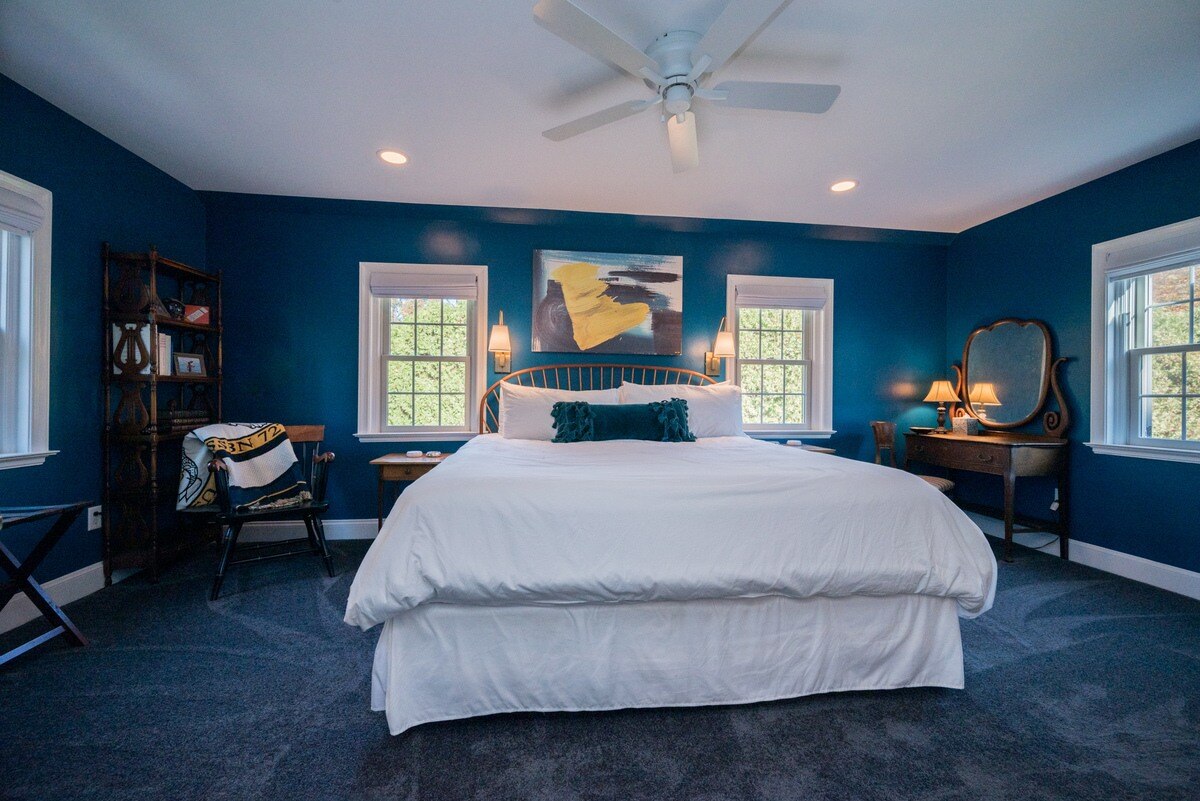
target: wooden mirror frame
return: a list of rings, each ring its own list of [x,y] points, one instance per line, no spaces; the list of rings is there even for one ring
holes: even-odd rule
[[[1053,358],[1051,331],[1046,324],[1039,320],[1008,317],[974,329],[966,340],[960,367],[954,366],[956,377],[956,392],[961,399],[961,406],[952,407],[952,416],[969,416],[975,418],[986,428],[999,430],[1014,429],[1027,425],[1041,415],[1043,428],[1047,435],[1060,437],[1064,436],[1070,422],[1070,418],[1065,398],[1058,377],[1058,370],[1061,364],[1068,360],[1064,357]],[[970,348],[976,337],[1006,324],[1015,324],[1021,327],[1036,326],[1043,336],[1043,366],[1038,401],[1028,416],[1018,421],[1001,423],[979,417],[971,405],[968,392]],[[1045,410],[1050,392],[1053,392],[1057,409]]]

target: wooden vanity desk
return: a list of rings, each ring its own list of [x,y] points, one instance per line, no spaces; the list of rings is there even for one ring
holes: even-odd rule
[[[1063,559],[1069,558],[1067,439],[1045,435],[989,431],[978,435],[905,433],[906,467],[913,462],[959,470],[1000,476],[1003,482],[1005,546],[1004,559],[1010,562],[1015,512],[1016,479],[1043,475],[1057,477],[1059,493],[1058,523],[1051,528],[1030,528],[1025,530],[1036,531],[1043,530],[1059,535],[1060,555]]]

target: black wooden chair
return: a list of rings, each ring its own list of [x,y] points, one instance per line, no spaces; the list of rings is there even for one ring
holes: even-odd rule
[[[300,504],[284,508],[259,511],[235,510],[230,503],[227,468],[221,459],[213,458],[209,468],[215,474],[218,502],[216,521],[223,528],[222,553],[209,600],[217,601],[228,567],[290,556],[313,554],[322,557],[330,578],[335,575],[321,520],[329,507],[326,497],[328,472],[334,460],[334,453],[319,450],[324,436],[324,426],[318,425],[286,426],[288,438],[299,451],[298,456],[313,499]],[[238,538],[245,523],[282,520],[303,521],[307,531],[306,537],[256,543],[238,546]],[[237,558],[238,553],[249,554]]]
[[[894,449],[896,433],[896,423],[888,421],[872,421],[870,424],[874,433],[875,445],[875,464],[883,464],[883,452],[887,452],[888,459],[891,467],[897,468]],[[956,486],[953,481],[941,477],[925,475],[918,476],[943,494],[950,495]]]

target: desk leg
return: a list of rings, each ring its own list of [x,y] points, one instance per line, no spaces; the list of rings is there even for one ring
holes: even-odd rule
[[[1015,472],[1011,466],[1006,471],[1003,477],[1004,515],[1004,543],[1003,558],[1004,562],[1012,562],[1012,553],[1015,507],[1015,483],[1016,479]]]
[[[1058,500],[1059,504],[1058,513],[1058,519],[1060,551],[1060,559],[1069,560],[1069,542],[1070,538],[1068,493],[1069,489],[1069,477],[1068,466],[1064,465],[1058,477]]]
[[[381,530],[382,526],[383,510],[383,505],[384,483],[382,469],[380,469],[377,484],[377,530]]]

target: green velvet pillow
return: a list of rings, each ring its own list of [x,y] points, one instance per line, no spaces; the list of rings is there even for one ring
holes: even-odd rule
[[[628,439],[670,442],[691,442],[695,440],[687,425],[687,401],[673,397],[670,401],[662,401],[645,404],[592,404],[585,402],[556,402],[552,409],[556,434],[552,441],[560,443],[588,441],[602,441]]]

